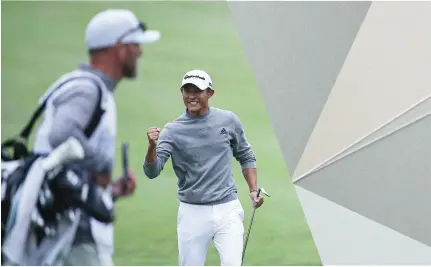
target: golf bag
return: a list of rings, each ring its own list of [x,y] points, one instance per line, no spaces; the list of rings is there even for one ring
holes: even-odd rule
[[[2,210],[1,215],[2,231],[1,235],[2,255],[2,265],[62,265],[73,243],[81,214],[83,212],[101,222],[109,223],[114,220],[114,211],[105,205],[102,194],[97,187],[89,183],[89,179],[82,179],[87,173],[75,165],[73,160],[49,170],[44,169],[43,164],[45,159],[58,155],[59,151],[54,151],[47,155],[38,155],[29,149],[27,141],[35,122],[42,113],[46,105],[49,95],[37,109],[18,137],[9,139],[2,143],[1,152],[1,168],[2,172],[1,181]],[[101,92],[98,106],[95,110],[93,117],[85,132],[89,138],[97,126],[103,114],[101,106],[102,96]],[[52,89],[53,91],[65,84],[70,79]],[[86,77],[75,77],[71,79],[89,79]]]

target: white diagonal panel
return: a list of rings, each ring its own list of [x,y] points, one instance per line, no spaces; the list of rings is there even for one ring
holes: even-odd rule
[[[390,120],[404,112],[409,108],[431,94],[431,2],[373,2],[352,47],[326,104],[319,118],[293,176],[294,180],[302,175],[382,126]]]
[[[431,247],[430,247],[369,219],[298,186],[295,186],[300,201],[316,246],[318,249],[323,265],[396,265],[431,264]]]

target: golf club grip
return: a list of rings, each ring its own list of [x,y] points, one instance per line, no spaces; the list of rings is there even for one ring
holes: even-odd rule
[[[123,142],[122,147],[122,162],[123,174],[124,180],[123,180],[125,185],[127,185],[129,176],[128,178],[129,163],[129,159],[128,155],[129,147],[128,143]]]
[[[259,197],[261,192],[261,191],[260,187],[257,192],[257,197]]]

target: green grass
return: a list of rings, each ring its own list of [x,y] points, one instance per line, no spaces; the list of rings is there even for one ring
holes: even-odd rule
[[[302,211],[258,89],[240,43],[226,3],[222,2],[2,2],[2,130],[2,140],[16,133],[24,124],[37,104],[38,98],[56,78],[87,60],[84,43],[84,28],[92,15],[106,7],[131,9],[148,23],[150,27],[160,29],[164,35],[158,44],[143,47],[143,55],[139,63],[139,78],[135,81],[121,81],[116,94],[119,113],[119,124],[118,153],[122,139],[130,142],[131,164],[138,176],[138,187],[135,196],[117,202],[118,218],[115,229],[115,265],[177,265],[176,217],[178,204],[176,196],[176,179],[169,161],[161,176],[154,180],[148,180],[144,175],[141,167],[146,149],[146,129],[151,126],[161,126],[179,116],[184,110],[179,89],[182,75],[189,69],[200,68],[209,72],[214,82],[216,93],[210,102],[213,106],[234,111],[241,117],[248,138],[257,156],[259,185],[264,187],[272,196],[256,214],[245,260],[245,265],[321,265],[320,260]],[[247,229],[252,210],[246,183],[241,174],[239,164],[234,164],[235,178],[246,214],[245,226]],[[207,265],[219,265],[219,258],[213,245],[207,256]],[[116,174],[120,173],[120,161],[118,157]]]

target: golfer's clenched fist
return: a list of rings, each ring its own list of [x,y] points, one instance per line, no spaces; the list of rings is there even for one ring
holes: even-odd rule
[[[147,131],[147,135],[149,143],[150,146],[155,147],[157,145],[157,141],[159,138],[160,132],[160,128],[158,127],[149,127]]]

